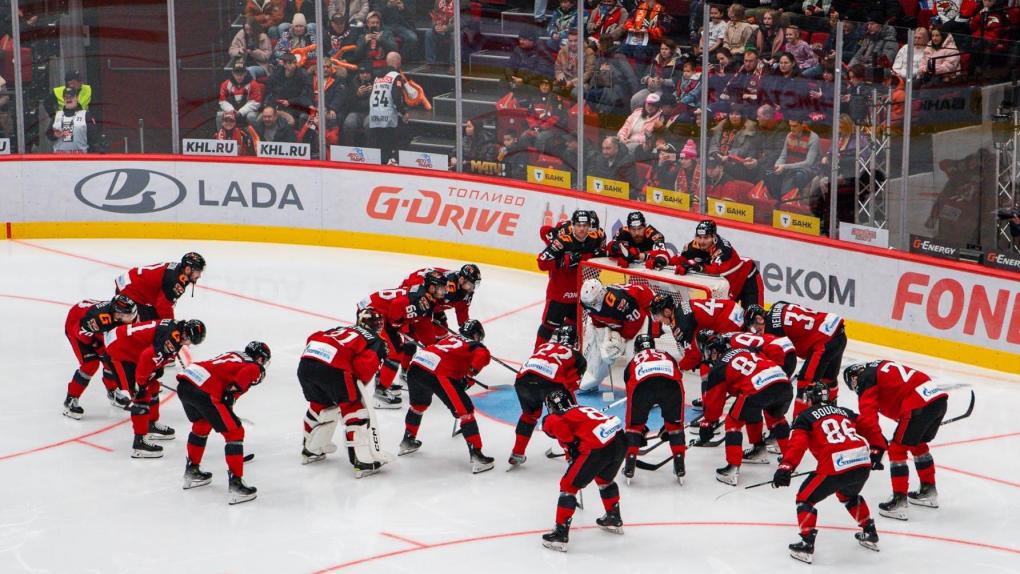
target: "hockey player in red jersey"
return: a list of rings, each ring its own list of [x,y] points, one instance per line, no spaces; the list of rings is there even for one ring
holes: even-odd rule
[[[869,477],[871,469],[868,443],[858,435],[854,422],[857,416],[853,411],[828,404],[828,387],[819,382],[811,385],[803,394],[808,407],[795,419],[791,436],[782,461],[773,478],[773,488],[790,486],[792,475],[808,449],[817,463],[816,469],[808,474],[796,495],[798,521],[801,540],[788,546],[792,557],[807,563],[812,562],[817,531],[817,504],[832,494],[842,503],[862,530],[854,535],[861,546],[877,551],[879,538],[866,501],[860,493]]]
[[[266,367],[271,359],[271,351],[265,343],[251,340],[243,352],[228,352],[206,361],[194,362],[177,375],[177,391],[188,419],[192,424],[187,445],[187,455],[183,486],[185,490],[211,483],[212,473],[200,469],[209,433],[214,430],[223,435],[225,442],[224,454],[228,470],[228,504],[238,504],[256,498],[257,489],[244,483],[244,443],[245,431],[241,421],[233,411],[233,406],[238,398],[263,381]]]
[[[437,303],[434,309],[434,319],[443,326],[447,325],[447,310],[454,309],[458,325],[462,324],[470,318],[470,305],[476,290],[480,287],[481,279],[480,270],[476,264],[465,264],[457,271],[452,271],[437,267],[419,269],[404,279],[399,288],[409,290],[414,286],[423,284],[427,275],[434,271],[441,273],[447,281],[447,286],[445,297]]]
[[[578,388],[579,382],[587,367],[587,361],[576,348],[577,336],[576,331],[572,325],[564,325],[555,330],[549,342],[540,345],[529,359],[524,362],[516,379],[514,386],[521,408],[521,413],[515,429],[516,437],[515,444],[508,462],[511,468],[520,467],[526,460],[525,451],[541,415],[545,398],[551,391],[564,390],[573,395]]]
[[[387,356],[384,360],[373,397],[376,402],[376,408],[399,409],[403,400],[398,392],[402,386],[394,383],[399,369],[407,370],[416,351],[416,342],[426,345],[431,344],[437,339],[433,315],[437,301],[442,301],[446,293],[446,279],[441,273],[434,271],[425,275],[423,283],[408,290],[398,289],[378,291],[359,302],[358,309],[375,308],[385,320],[382,335],[387,345]]]
[[[713,220],[703,220],[697,225],[694,239],[685,246],[680,254],[670,259],[670,264],[675,265],[675,272],[680,275],[693,271],[720,276],[729,282],[729,298],[739,302],[745,308],[752,304],[763,305],[764,288],[761,275],[754,261],[741,258],[729,242],[718,235],[717,226]]]
[[[874,361],[847,366],[843,374],[846,385],[857,394],[860,414],[856,424],[860,434],[871,444],[873,469],[881,469],[881,457],[888,450],[893,494],[890,500],[879,504],[879,513],[884,516],[907,521],[908,503],[938,509],[938,495],[935,482],[935,467],[928,445],[936,436],[947,410],[948,394],[924,373],[893,361]],[[892,440],[886,441],[879,425],[879,414],[898,422]],[[912,456],[920,482],[920,489],[908,493],[909,473],[907,462],[908,453]]]
[[[629,481],[634,475],[639,447],[643,445],[647,427],[648,416],[653,406],[659,407],[664,423],[664,428],[673,458],[674,474],[682,485],[685,474],[685,463],[686,441],[684,431],[684,396],[681,371],[672,357],[665,353],[656,351],[654,339],[649,334],[639,334],[635,340],[635,355],[626,368],[624,375],[627,393],[626,434],[628,447],[624,473]]]
[[[792,343],[788,337],[779,337],[765,333],[758,334],[747,332],[734,332],[721,335],[728,339],[730,348],[742,348],[761,355],[780,366],[789,379],[793,380],[797,364],[797,357]],[[776,437],[773,430],[780,421],[773,418],[767,411],[764,415],[766,428],[770,431],[765,441],[767,451],[774,454],[779,454],[781,450],[778,445]]]
[[[576,493],[595,480],[606,514],[596,520],[596,524],[604,530],[618,534],[624,533],[619,503],[620,494],[615,479],[625,456],[626,448],[622,422],[615,416],[607,415],[591,407],[579,407],[569,393],[558,390],[550,393],[546,398],[546,406],[549,414],[544,418],[542,426],[545,433],[558,441],[566,454],[569,465],[561,480],[554,529],[543,535],[543,546],[557,551],[566,552],[569,539],[569,529],[577,504]]]
[[[651,253],[667,253],[664,235],[654,227],[647,224],[644,214],[638,210],[627,214],[626,225],[621,227],[607,246],[607,254],[616,260],[617,264],[624,268],[628,267],[633,263],[645,262]]]
[[[586,357],[589,367],[580,384],[580,392],[596,391],[611,369],[613,362],[624,354],[627,342],[632,340],[643,329],[648,329],[649,307],[655,295],[651,288],[646,285],[628,284],[604,286],[598,279],[593,278],[585,281],[581,288],[580,298],[582,306],[586,310],[594,328],[595,344],[589,346]]]
[[[745,349],[729,349],[726,338],[717,336],[704,342],[703,351],[712,363],[708,376],[702,383],[704,415],[700,425],[698,443],[703,444],[711,439],[716,424],[720,418],[728,397],[732,395],[736,399],[725,419],[726,466],[717,469],[716,476],[720,482],[737,486],[741,463],[769,464],[762,434],[763,426],[762,413],[766,413],[776,421],[773,431],[781,450],[785,450],[790,428],[785,416],[793,397],[793,391],[789,380],[778,365]],[[751,448],[742,452],[742,428],[746,425]]]
[[[133,322],[137,316],[137,307],[131,299],[120,294],[109,301],[83,300],[71,308],[65,321],[65,334],[71,346],[79,365],[67,387],[67,393],[63,406],[63,414],[71,419],[81,419],[85,410],[79,405],[79,400],[92,377],[102,365],[103,370],[102,381],[107,391],[107,396],[112,406],[125,410],[130,404],[130,398],[125,389],[119,388],[116,376],[105,350],[104,334],[120,325]]]
[[[735,301],[724,299],[693,299],[688,302],[681,302],[679,309],[671,297],[666,295],[656,295],[649,307],[652,318],[660,325],[653,328],[653,336],[657,336],[662,328],[670,329],[681,349],[693,343],[696,344],[696,335],[702,330],[708,329],[718,333],[725,333],[742,330],[745,313]]]
[[[539,328],[535,347],[548,341],[555,328],[565,324],[578,325],[577,307],[580,266],[581,261],[605,255],[605,233],[593,223],[591,212],[584,210],[576,210],[573,214],[569,225],[556,228],[555,236],[548,242],[546,247],[536,258],[540,270],[548,272],[549,278],[546,294],[546,304],[543,314],[542,323]]]
[[[473,384],[473,377],[490,363],[491,354],[483,344],[485,333],[480,322],[472,319],[461,325],[459,334],[450,334],[435,343],[417,351],[412,360],[408,376],[410,406],[405,417],[405,432],[398,455],[405,455],[417,451],[422,443],[416,438],[424,413],[432,403],[433,395],[437,395],[458,421],[468,448],[473,473],[477,474],[492,469],[494,459],[483,454],[482,443],[474,413],[474,406],[466,390]]]
[[[162,320],[123,325],[107,333],[105,337],[107,350],[122,388],[131,388],[134,394],[130,410],[134,437],[132,458],[161,458],[163,447],[148,442],[148,440],[172,440],[175,434],[174,429],[159,423],[159,400],[160,380],[164,367],[172,363],[184,345],[200,345],[206,335],[205,325],[199,320]]]
[[[374,309],[370,307],[359,311],[356,324],[349,327],[339,327],[313,333],[308,338],[298,366],[297,374],[305,399],[310,403],[304,418],[304,436],[302,454],[303,465],[319,461],[338,448],[331,440],[342,416],[349,459],[354,469],[355,477],[360,478],[376,473],[390,457],[378,449],[378,435],[365,402],[365,390],[379,371],[381,362],[387,358],[387,346],[379,334],[383,324],[383,317]]]
[[[200,278],[206,266],[205,259],[198,253],[190,252],[185,254],[180,262],[164,263],[134,268],[117,278],[115,282],[116,293],[126,295],[138,304],[138,317],[141,322],[157,319],[174,319],[174,306],[189,284],[194,286]]]
[[[797,378],[797,398],[795,402],[793,416],[796,417],[805,406],[799,396],[811,383],[820,380],[829,387],[829,400],[835,405],[838,394],[838,374],[847,341],[843,318],[835,314],[816,311],[780,300],[767,311],[755,304],[746,309],[744,316],[747,329],[752,332],[788,337],[794,346],[797,356],[804,360]]]

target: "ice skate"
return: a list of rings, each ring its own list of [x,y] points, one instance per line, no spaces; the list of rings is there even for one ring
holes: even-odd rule
[[[817,530],[812,529],[808,535],[801,535],[801,541],[788,546],[790,552],[790,556],[795,559],[806,563],[811,564],[813,560],[814,546],[815,539],[817,534]]]
[[[397,409],[401,408],[402,402],[402,398],[397,394],[381,386],[377,386],[373,395],[375,402],[374,406],[378,409]]]
[[[879,539],[873,519],[869,519],[860,532],[855,533],[855,537],[858,541],[860,545],[874,551],[879,551],[878,544]]]
[[[523,465],[526,460],[526,456],[522,454],[518,454],[512,453],[508,460],[508,466],[507,472],[519,468]]]
[[[751,448],[743,451],[742,459],[743,463],[754,464],[769,464],[766,447],[764,443],[754,444]]]
[[[886,502],[879,503],[879,514],[885,517],[906,521],[908,518],[907,512],[908,506],[906,495],[900,494],[893,494],[891,498]]]
[[[406,432],[399,446],[398,455],[399,456],[410,454],[417,451],[423,443]]]
[[[603,530],[616,534],[623,534],[623,524],[619,509],[619,504],[615,504],[612,509],[608,510],[604,516],[596,519],[596,524]]]
[[[326,459],[326,453],[313,453],[309,451],[305,448],[303,448],[301,453],[303,465],[311,464]]]
[[[107,397],[111,405],[111,406],[124,410],[130,410],[131,397],[126,392],[118,388],[107,392]]]
[[[252,500],[257,497],[257,488],[246,485],[243,479],[244,478],[229,474],[228,501],[229,505],[234,505]]]
[[[186,490],[206,485],[210,483],[212,478],[212,473],[201,470],[198,464],[193,464],[189,458],[186,463],[186,468],[184,474],[183,490]]]
[[[556,524],[553,530],[543,535],[542,536],[544,547],[561,552],[567,552],[567,547],[569,540],[569,530],[571,521],[569,518],[565,524]]]
[[[773,454],[781,454],[781,450],[778,444],[777,440],[771,432],[765,440],[765,446],[768,453]]]
[[[718,481],[733,486],[737,486],[739,479],[739,468],[740,467],[728,464],[726,466],[716,469],[716,477]]]
[[[146,439],[151,440],[173,440],[175,437],[175,430],[172,428],[157,421],[153,421],[149,423],[148,431],[146,435]]]
[[[623,474],[626,478],[628,486],[635,474],[636,465],[637,459],[636,455],[631,454],[626,456],[624,463]]]
[[[131,457],[134,458],[161,458],[163,455],[163,447],[158,445],[153,444],[147,441],[146,435],[135,435],[133,443],[133,451]]]
[[[382,464],[378,462],[368,463],[363,463],[359,461],[353,462],[354,468],[354,475],[356,479],[359,479],[380,472]]]
[[[938,494],[935,484],[930,484],[922,483],[919,490],[908,492],[907,497],[910,504],[932,508],[938,508]]]
[[[684,484],[686,474],[685,461],[685,454],[676,454],[673,459],[674,474],[680,486]]]
[[[84,411],[82,407],[80,407],[78,398],[67,395],[63,404],[63,415],[72,419],[79,420],[83,417]]]
[[[472,474],[478,474],[490,470],[494,467],[494,458],[485,456],[480,449],[476,449],[473,447],[469,447],[470,457],[470,461],[472,465]]]

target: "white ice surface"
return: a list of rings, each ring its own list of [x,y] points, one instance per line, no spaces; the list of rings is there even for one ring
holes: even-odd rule
[[[486,572],[772,572],[811,568],[813,572],[1020,572],[1020,381],[1016,376],[852,342],[844,359],[896,358],[948,384],[963,385],[952,391],[949,417],[963,410],[969,386],[977,391],[977,407],[971,419],[943,427],[933,446],[942,508],[911,508],[908,523],[877,517],[882,552],[865,551],[852,540],[853,522],[834,498],[819,505],[821,531],[813,567],[790,560],[785,545],[796,540],[794,489],[734,489],[714,481],[713,469],[723,463],[723,448],[691,450],[685,487],[672,482],[668,466],[655,473],[639,472],[633,485],[621,485],[624,537],[591,529],[601,509],[595,487],[585,490],[586,508],[575,515],[569,554],[543,550],[538,535],[552,525],[563,462],[544,459],[541,452],[553,442],[537,432],[524,469],[505,473],[514,427],[483,416],[478,418],[486,452],[497,459],[495,471],[471,476],[464,441],[450,438],[451,416],[438,403],[427,412],[421,431],[422,450],[386,466],[381,474],[355,481],[344,453],[307,467],[300,464],[301,423],[305,405],[294,372],[307,333],[353,318],[355,303],[371,291],[395,286],[406,273],[423,266],[461,263],[357,250],[203,241],[52,240],[2,243],[0,252],[0,573],[141,573]],[[248,420],[245,448],[257,456],[246,468],[246,481],[259,488],[258,500],[233,507],[226,505],[226,475],[221,436],[211,435],[203,466],[215,474],[212,485],[185,492],[181,488],[188,423],[175,396],[162,407],[162,420],[178,430],[161,460],[131,460],[127,415],[108,406],[98,375],[83,397],[84,419],[75,422],[59,414],[67,382],[76,365],[61,328],[69,306],[80,299],[110,297],[114,278],[127,267],[175,259],[188,250],[202,251],[210,265],[194,297],[186,294],[177,307],[178,318],[202,318],[210,329],[206,342],[192,351],[199,360],[261,338],[275,353],[266,382],[241,399],[235,410]],[[528,356],[542,308],[546,278],[540,274],[483,266],[484,280],[471,312],[486,323],[487,343],[497,356],[519,362]],[[395,451],[403,430],[403,411],[379,412],[384,445]],[[864,492],[874,513],[890,491],[887,472],[874,473]],[[743,484],[768,480],[775,464],[744,467]],[[512,374],[494,363],[480,377],[490,383],[511,383]]]

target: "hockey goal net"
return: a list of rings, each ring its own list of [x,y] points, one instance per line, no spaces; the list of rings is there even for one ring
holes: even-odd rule
[[[580,282],[595,278],[605,285],[640,284],[649,286],[655,293],[671,297],[677,308],[688,307],[690,299],[719,298],[727,298],[729,290],[728,282],[720,277],[695,273],[677,276],[671,266],[661,270],[649,270],[640,262],[628,268],[621,268],[614,260],[607,258],[595,258],[581,262]],[[578,333],[582,351],[587,355],[596,338],[594,329],[587,312],[582,308]],[[679,359],[682,352],[672,333],[667,330],[656,341],[656,349],[666,352]],[[627,356],[633,356],[633,345],[628,341]],[[581,285],[577,285],[579,294]]]

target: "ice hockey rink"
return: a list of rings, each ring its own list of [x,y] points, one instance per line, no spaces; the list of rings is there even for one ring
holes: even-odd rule
[[[963,412],[972,388],[978,397],[972,417],[943,427],[933,445],[942,508],[911,507],[907,523],[877,516],[877,504],[890,494],[888,471],[874,472],[864,492],[878,523],[881,553],[858,547],[851,518],[833,497],[821,503],[814,565],[793,562],[785,546],[797,539],[794,497],[800,478],[789,489],[741,488],[771,478],[776,466],[745,465],[738,489],[716,482],[713,469],[723,464],[723,448],[690,449],[686,485],[677,485],[668,465],[656,472],[639,471],[631,485],[621,483],[622,537],[593,527],[602,510],[594,485],[584,491],[585,508],[576,514],[566,555],[542,548],[539,535],[552,527],[563,461],[542,456],[553,441],[536,431],[523,469],[504,473],[513,438],[513,390],[475,391],[485,453],[496,458],[495,470],[472,476],[463,439],[451,437],[452,417],[438,402],[426,413],[420,435],[422,450],[386,465],[381,473],[356,481],[343,451],[313,466],[299,463],[304,402],[295,372],[308,333],[353,320],[356,301],[373,291],[396,286],[410,271],[429,265],[452,266],[467,262],[346,249],[204,241],[84,240],[4,241],[0,258],[0,573],[129,573],[522,572],[919,572],[1020,572],[1020,377],[851,341],[844,361],[892,358],[922,370],[950,389],[949,417]],[[186,251],[200,251],[209,262],[198,288],[177,303],[177,318],[201,318],[208,327],[207,341],[191,350],[196,361],[241,348],[253,338],[268,342],[274,354],[265,382],[237,401],[236,412],[247,421],[245,450],[257,456],[245,466],[245,481],[259,489],[257,501],[229,507],[221,436],[211,435],[202,468],[214,472],[213,484],[186,492],[181,489],[188,424],[177,397],[163,393],[162,421],[178,430],[161,459],[133,460],[128,415],[109,406],[97,375],[83,397],[84,418],[78,422],[60,415],[66,386],[76,364],[62,329],[69,307],[81,299],[111,297],[114,279],[127,268],[178,259]],[[483,280],[470,311],[485,324],[489,349],[512,365],[528,358],[543,305],[545,275],[482,265]],[[384,446],[395,453],[403,430],[403,409],[377,412]],[[494,362],[478,378],[489,384],[511,384],[514,374]],[[857,402],[844,386],[840,401],[853,407]],[[688,376],[688,400],[697,395],[695,378]],[[665,447],[646,456],[653,463],[665,457]],[[814,468],[809,454],[799,470]],[[602,406],[601,394],[586,399]],[[163,381],[175,385],[171,369]]]

